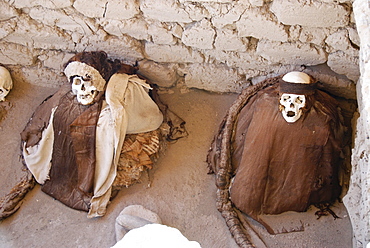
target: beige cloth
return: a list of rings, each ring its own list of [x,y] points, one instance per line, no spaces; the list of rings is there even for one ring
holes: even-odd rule
[[[163,116],[157,105],[148,95],[149,85],[135,75],[119,74],[114,74],[108,82],[106,92],[106,99],[103,103],[102,109],[99,117],[96,134],[96,163],[94,183],[94,195],[92,199],[88,217],[91,218],[104,215],[111,195],[111,188],[116,175],[117,165],[126,133],[138,133],[151,131],[157,129],[163,121]],[[33,174],[37,181],[42,185],[48,178],[48,174],[50,170],[54,134],[52,124],[53,113],[47,128],[43,131],[41,140],[37,145],[23,149],[23,153],[27,166]]]
[[[87,217],[91,218],[105,215],[106,208],[111,194],[111,188],[116,175],[118,161],[126,133],[138,133],[151,131],[157,129],[161,124],[163,120],[163,116],[158,107],[148,94],[149,85],[135,75],[120,74],[116,74],[111,77],[108,83],[106,91],[106,103],[103,103],[102,110],[98,121],[96,139],[96,163],[94,189],[94,195],[91,201],[90,211]]]
[[[26,147],[26,142],[24,142],[23,147],[23,157],[28,168],[31,172],[36,180],[39,184],[43,184],[49,177],[49,173],[51,166],[51,162],[53,147],[54,138],[54,134],[53,125],[50,124],[53,122],[54,113],[57,107],[52,109],[48,127],[42,131],[42,138],[39,143],[34,146]]]

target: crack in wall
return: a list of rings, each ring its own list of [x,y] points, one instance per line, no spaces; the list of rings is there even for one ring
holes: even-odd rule
[[[103,18],[105,18],[106,17],[106,13],[108,5],[108,2],[106,2],[104,6]]]

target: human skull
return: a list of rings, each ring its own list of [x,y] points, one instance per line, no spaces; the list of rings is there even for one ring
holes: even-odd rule
[[[90,78],[85,78],[78,76],[74,76],[72,79],[72,90],[73,94],[77,96],[77,101],[83,105],[88,105],[92,104],[98,92],[96,87],[93,84],[93,83]]]
[[[77,100],[80,104],[84,105],[88,105],[93,103],[95,98],[98,94],[98,92],[104,91],[105,86],[106,82],[98,70],[93,67],[81,62],[77,61],[73,61],[68,63],[64,71],[64,72],[72,86],[72,90],[73,94],[77,96]]]
[[[289,123],[293,123],[295,122],[301,117],[302,113],[302,108],[305,107],[306,101],[305,95],[289,94],[285,93],[281,95],[280,100],[280,109],[285,120]]]
[[[4,67],[0,66],[0,101],[4,101],[6,96],[7,96],[11,89],[12,89],[13,83],[11,76],[8,70]]]

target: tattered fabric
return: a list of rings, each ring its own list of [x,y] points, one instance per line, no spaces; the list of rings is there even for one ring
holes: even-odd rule
[[[302,117],[293,123],[286,122],[279,110],[279,98],[282,93],[278,82],[281,78],[276,78],[269,81],[275,83],[258,91],[250,97],[237,115],[231,137],[230,158],[231,164],[228,170],[233,178],[230,184],[230,191],[231,201],[235,207],[264,225],[269,232],[273,233],[268,224],[263,222],[261,215],[274,215],[289,211],[306,211],[309,205],[324,202],[334,202],[340,194],[340,186],[338,180],[338,170],[342,162],[341,155],[344,129],[342,124],[341,115],[336,100],[322,91],[314,89],[314,93],[307,96],[307,103],[303,111]],[[211,171],[219,173],[219,157],[221,140],[217,135],[208,157]],[[229,184],[226,177],[225,184]],[[223,183],[222,179],[217,181]],[[221,183],[218,187],[222,189]]]
[[[102,97],[93,104],[87,106],[79,104],[70,90],[66,94],[59,93],[42,103],[22,133],[22,139],[24,143],[23,155],[30,171],[42,171],[42,173],[34,175],[38,182],[43,183],[42,190],[70,207],[81,210],[89,211],[88,217],[103,216],[111,194],[111,189],[115,176],[119,156],[126,133],[145,132],[157,129],[161,124],[163,120],[162,114],[155,102],[151,99],[147,92],[149,85],[135,75],[117,74],[112,76],[108,84],[106,94],[106,100]],[[49,138],[53,138],[53,146],[46,147],[39,146]],[[51,168],[50,161],[42,156],[50,156],[52,153]],[[44,135],[44,130],[49,130],[48,135]],[[29,160],[30,156],[39,159]],[[63,87],[60,92],[66,92]],[[54,118],[49,117],[54,113]]]
[[[240,113],[235,130],[234,150],[232,160],[236,170],[236,175],[231,187],[231,201],[241,210],[257,220],[259,214],[277,214],[287,211],[305,211],[310,204],[322,202],[332,202],[339,196],[340,190],[338,179],[338,170],[341,148],[340,144],[341,140],[335,135],[339,120],[332,119],[336,114],[330,115],[324,112],[328,104],[332,106],[331,97],[318,90],[313,97],[326,101],[322,102],[314,100],[312,107],[304,113],[302,118],[294,123],[287,123],[282,116],[277,106],[279,92],[276,86],[258,93],[243,109]]]

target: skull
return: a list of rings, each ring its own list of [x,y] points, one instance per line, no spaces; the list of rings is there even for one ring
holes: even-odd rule
[[[77,101],[83,105],[87,105],[92,104],[98,92],[97,88],[94,86],[92,80],[88,77],[84,78],[79,76],[74,76],[72,79],[72,90],[73,94],[77,96]]]
[[[289,123],[293,123],[295,122],[301,117],[302,113],[302,108],[305,107],[306,100],[305,95],[289,94],[285,93],[281,95],[280,100],[280,105],[279,107],[285,120]]]
[[[80,104],[84,105],[88,105],[92,104],[95,98],[98,94],[98,92],[104,91],[104,89],[106,82],[98,70],[93,67],[81,62],[77,61],[73,61],[68,63],[64,71],[65,74],[72,85],[72,90],[73,94],[77,96],[77,100]]]
[[[4,67],[0,66],[0,101],[4,101],[6,96],[7,96],[11,89],[12,89],[13,83],[11,76],[8,70]]]

